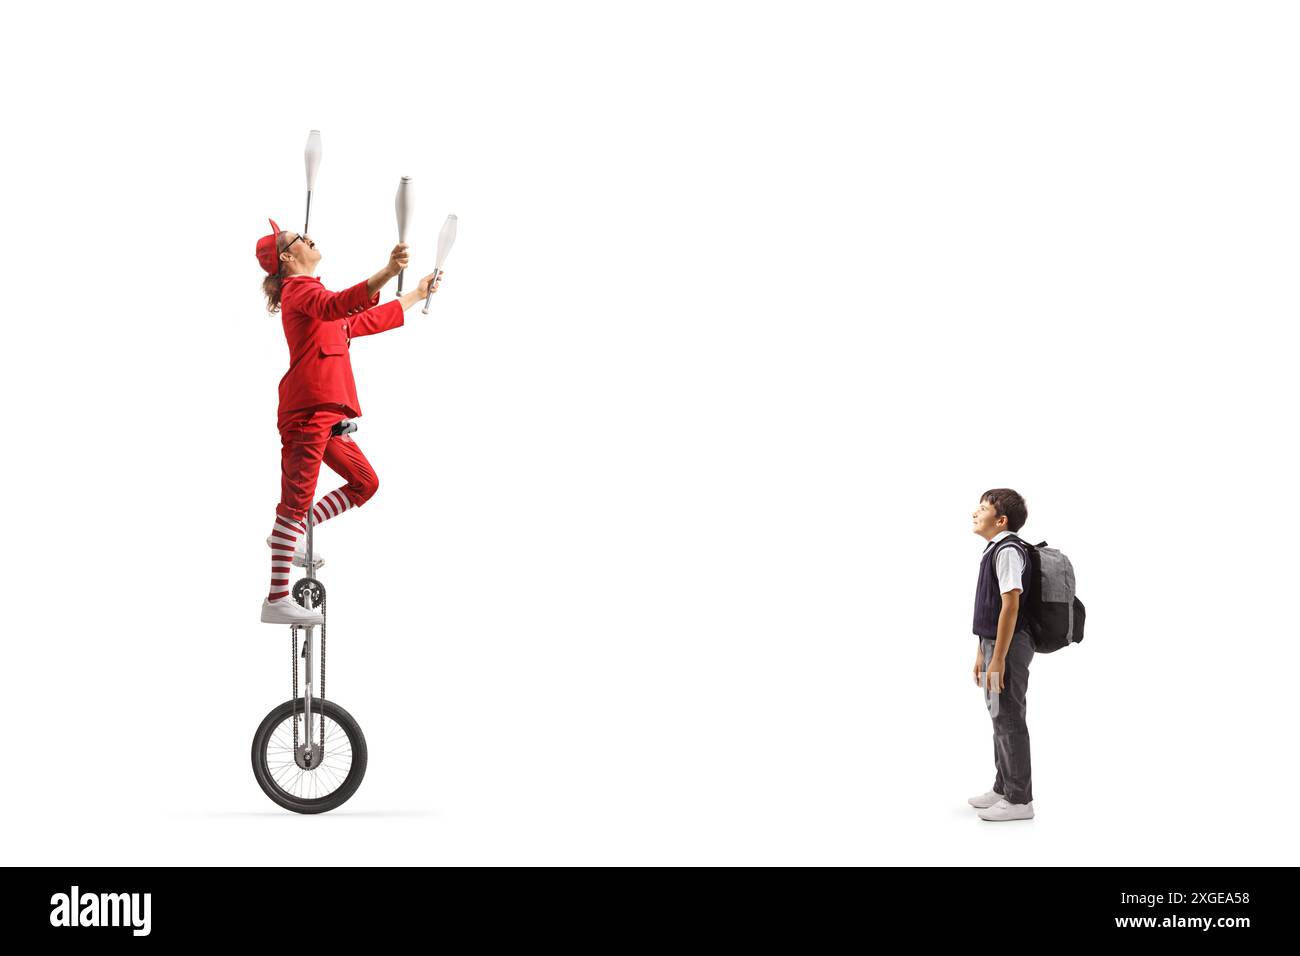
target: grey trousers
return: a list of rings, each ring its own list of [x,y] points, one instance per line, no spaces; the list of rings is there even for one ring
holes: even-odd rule
[[[1030,741],[1026,718],[1026,699],[1030,663],[1034,654],[1032,639],[1028,631],[1020,630],[1015,633],[1007,653],[1001,694],[990,694],[985,681],[984,696],[993,722],[994,757],[996,772],[994,791],[1003,794],[1009,803],[1024,804],[1032,801]],[[996,641],[992,638],[980,638],[985,668],[990,663]]]

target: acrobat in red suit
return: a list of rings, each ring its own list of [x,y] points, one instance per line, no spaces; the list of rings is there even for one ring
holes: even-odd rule
[[[424,277],[415,289],[379,306],[379,289],[408,264],[407,244],[394,246],[388,265],[368,279],[340,292],[327,291],[313,272],[322,255],[309,236],[281,230],[273,220],[268,220],[273,232],[257,241],[256,256],[268,276],[262,281],[270,312],[281,311],[291,366],[279,383],[278,427],[282,442],[281,495],[272,532],[267,541],[272,551],[270,588],[261,610],[261,621],[280,624],[320,624],[323,616],[298,605],[290,595],[291,564],[305,566],[306,511],[313,508],[313,523],[317,525],[369,500],[379,484],[369,463],[350,435],[334,436],[331,429],[339,420],[361,416],[349,355],[351,339],[402,327],[406,310],[438,288],[441,270]],[[312,504],[322,460],[347,482]],[[313,547],[316,567],[324,563]]]

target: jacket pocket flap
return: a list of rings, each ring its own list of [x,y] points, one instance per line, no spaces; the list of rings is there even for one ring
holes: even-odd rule
[[[321,343],[319,347],[321,355],[345,354],[348,350],[348,344],[335,342],[333,343]]]

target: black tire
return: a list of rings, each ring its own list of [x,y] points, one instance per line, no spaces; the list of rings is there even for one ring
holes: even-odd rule
[[[272,801],[284,808],[299,813],[319,813],[334,809],[349,799],[361,784],[366,769],[368,756],[364,735],[354,718],[344,709],[330,700],[313,700],[312,717],[312,732],[318,736],[319,714],[324,714],[326,731],[326,751],[330,751],[335,735],[333,724],[346,739],[350,753],[350,761],[343,780],[335,785],[323,796],[309,797],[281,785],[288,773],[295,773],[300,781],[304,771],[294,771],[284,764],[285,755],[282,751],[271,757],[272,745],[278,750],[285,744],[284,732],[277,738],[277,728],[293,726],[287,723],[293,717],[301,722],[305,700],[299,698],[279,705],[265,717],[254,736],[251,755],[254,775],[260,787]],[[327,764],[312,773],[320,773],[322,781],[332,768]],[[306,743],[306,731],[300,726],[300,743]]]

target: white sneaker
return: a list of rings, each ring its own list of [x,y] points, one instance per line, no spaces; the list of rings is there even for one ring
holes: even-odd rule
[[[268,623],[296,625],[321,625],[325,619],[319,612],[306,609],[293,600],[290,596],[285,596],[273,601],[264,599],[261,612],[261,622]]]
[[[983,809],[991,807],[1000,800],[1004,799],[1005,795],[992,790],[981,795],[968,798],[968,803],[973,807],[979,809]]]
[[[981,819],[994,822],[1014,820],[1023,820],[1032,819],[1034,815],[1032,802],[1025,804],[1018,804],[1008,803],[1005,799],[1001,799],[991,807],[979,810],[978,814]]]
[[[304,539],[300,537],[295,546],[294,558],[292,564],[301,567],[306,567],[306,553]],[[324,560],[317,548],[313,547],[314,569],[323,566]],[[268,546],[273,546],[275,542],[274,536],[268,536],[267,541]]]

